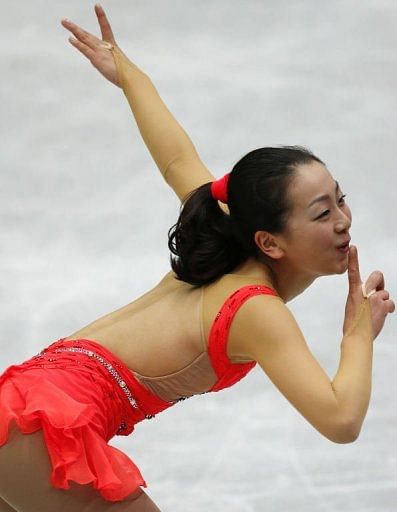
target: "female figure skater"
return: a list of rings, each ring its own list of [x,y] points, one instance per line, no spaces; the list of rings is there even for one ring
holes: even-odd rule
[[[178,220],[169,233],[172,270],[151,290],[137,300],[56,341],[25,362],[8,367],[0,377],[0,511],[40,512],[51,511],[159,511],[142,487],[147,485],[137,466],[125,454],[107,443],[114,435],[130,435],[136,424],[193,395],[218,391],[236,383],[258,363],[277,388],[317,431],[334,443],[351,443],[358,437],[370,400],[373,342],[383,327],[387,315],[395,310],[380,271],[373,271],[364,284],[360,276],[357,248],[350,245],[351,213],[340,187],[322,161],[303,147],[260,148],[246,154],[222,179],[216,180],[202,162],[185,132],[164,105],[149,77],[130,61],[118,47],[102,7],[95,7],[103,39],[99,39],[66,19],[61,24],[75,36],[69,41],[109,80],[124,91],[145,142],[163,176],[183,203]],[[307,289],[317,277],[347,272],[349,282],[339,368],[332,382],[313,356],[286,303]]]

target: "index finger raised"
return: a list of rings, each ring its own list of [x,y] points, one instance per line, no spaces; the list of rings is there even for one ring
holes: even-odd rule
[[[361,285],[361,279],[359,266],[357,246],[352,245],[349,250],[348,261],[348,276],[349,284],[351,289],[356,285]]]

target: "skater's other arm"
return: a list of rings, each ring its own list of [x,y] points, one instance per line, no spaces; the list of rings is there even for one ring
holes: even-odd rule
[[[103,76],[116,85],[121,87],[128,101],[144,141],[156,164],[165,180],[173,189],[181,201],[194,189],[215,179],[213,175],[202,162],[190,138],[165,105],[157,91],[149,76],[139,69],[121,50],[116,43],[110,24],[102,7],[94,6],[102,34],[102,40],[91,34],[68,20],[62,20],[62,25],[73,33],[76,39],[70,41],[78,50],[90,60],[92,64]],[[103,47],[103,42],[110,43],[110,49]]]
[[[251,298],[239,309],[233,322],[233,338],[239,340],[238,353],[257,362],[269,378],[284,396],[309,423],[324,436],[335,443],[351,443],[357,438],[368,407],[371,387],[371,378],[373,347],[373,335],[368,304],[364,304],[360,309],[354,329],[342,340],[341,347],[342,351],[340,367],[332,382],[311,352],[292,313],[279,297],[260,295]]]
[[[348,270],[349,291],[346,302],[342,341],[340,343],[340,356],[339,367],[332,382],[312,354],[295,319],[281,297],[261,295],[250,298],[241,307],[235,317],[230,333],[233,338],[233,349],[239,356],[257,361],[269,378],[289,401],[319,432],[332,441],[342,443],[352,442],[359,436],[368,408],[371,394],[373,349],[373,342],[383,328],[387,315],[395,311],[395,304],[385,286],[384,274],[377,270],[373,271],[365,282],[361,279],[357,247],[353,245],[349,249]]]

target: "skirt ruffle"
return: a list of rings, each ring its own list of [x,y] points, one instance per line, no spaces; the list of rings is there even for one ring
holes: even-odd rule
[[[33,433],[41,428],[52,465],[50,480],[54,487],[62,489],[70,489],[69,480],[81,484],[90,484],[108,501],[121,501],[140,486],[148,487],[135,463],[123,452],[107,443],[95,419],[97,408],[96,404],[78,401],[49,379],[41,371],[25,371],[7,375],[7,372],[0,376],[0,447],[8,441],[10,421],[14,420],[23,434]]]

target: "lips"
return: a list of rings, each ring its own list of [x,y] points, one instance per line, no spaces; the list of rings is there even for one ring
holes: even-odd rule
[[[336,247],[339,249],[342,248],[347,248],[347,247],[349,244],[351,240],[351,238],[348,239],[344,242]]]
[[[351,239],[349,237],[345,242],[337,246],[337,250],[338,249],[343,252],[347,252],[349,249],[349,244]]]

